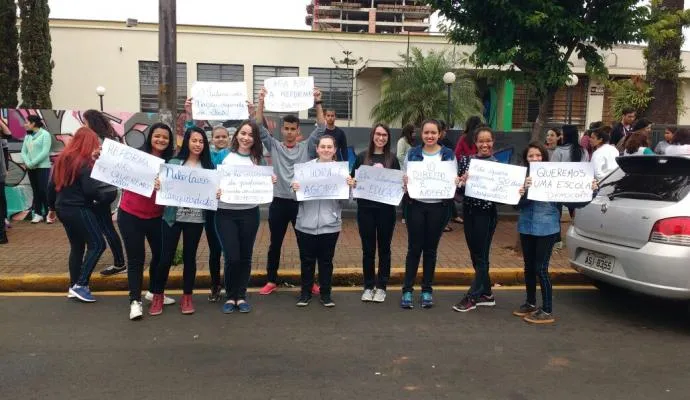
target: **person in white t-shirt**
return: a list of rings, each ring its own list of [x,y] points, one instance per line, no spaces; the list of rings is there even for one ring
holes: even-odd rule
[[[690,130],[683,128],[677,130],[673,137],[672,144],[665,149],[665,155],[690,155]]]
[[[611,128],[606,126],[592,132],[590,139],[594,151],[592,155],[591,162],[593,164],[595,179],[601,180],[613,171],[618,168],[618,165],[616,159],[619,155],[618,149],[610,143],[611,136],[610,135]]]

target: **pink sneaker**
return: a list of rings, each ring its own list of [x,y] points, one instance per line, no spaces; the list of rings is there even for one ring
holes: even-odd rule
[[[260,289],[259,294],[262,295],[268,295],[276,291],[277,291],[278,287],[275,283],[270,282]]]
[[[195,310],[193,305],[192,296],[191,294],[184,294],[182,297],[181,306],[181,310],[182,314],[192,314],[196,311]]]
[[[153,296],[149,310],[149,315],[154,316],[162,314],[163,310],[164,300],[164,295],[162,294],[153,294]]]
[[[311,291],[313,296],[314,295],[320,295],[320,290],[319,286],[315,283],[314,283]]]

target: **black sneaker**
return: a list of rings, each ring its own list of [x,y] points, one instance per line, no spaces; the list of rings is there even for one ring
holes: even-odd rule
[[[536,311],[538,308],[534,305],[527,303],[523,303],[517,310],[513,311],[513,316],[523,317],[532,313]]]
[[[214,303],[215,303],[221,300],[221,286],[216,286],[211,288],[211,291],[208,297],[208,301]]]
[[[547,313],[540,308],[534,312],[528,315],[523,318],[526,322],[534,324],[550,324],[555,322],[555,319],[551,313]]]
[[[335,306],[335,304],[332,299],[330,295],[326,294],[322,294],[320,300],[320,301],[323,305],[324,306],[330,308]]]
[[[496,304],[494,295],[492,294],[484,294],[479,297],[476,301],[476,305],[479,306],[492,307]]]
[[[309,294],[301,294],[296,305],[296,306],[301,307],[303,307],[308,306],[311,300],[312,296]]]
[[[100,272],[100,275],[105,276],[110,276],[122,273],[126,273],[127,271],[127,267],[125,266],[115,266],[113,265],[106,268]]]
[[[467,295],[462,298],[462,300],[453,306],[453,310],[460,312],[467,312],[476,309],[476,304],[475,300],[471,297]]]

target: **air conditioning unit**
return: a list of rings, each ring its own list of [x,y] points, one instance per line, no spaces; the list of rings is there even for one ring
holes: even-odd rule
[[[136,27],[138,24],[138,20],[133,18],[128,18],[126,21],[126,26],[129,27]]]

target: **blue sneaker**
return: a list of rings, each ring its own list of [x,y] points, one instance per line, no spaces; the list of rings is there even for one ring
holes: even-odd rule
[[[222,307],[222,309],[223,313],[228,314],[235,312],[236,304],[231,300],[226,301]]]
[[[433,298],[431,293],[429,292],[423,292],[420,299],[421,305],[422,308],[427,309],[432,307],[434,303],[433,302]]]
[[[406,309],[410,309],[414,308],[412,292],[404,292],[401,299],[400,304],[401,308]]]
[[[237,305],[237,307],[240,313],[249,313],[251,310],[251,305],[245,300],[240,300]]]
[[[82,286],[74,285],[69,289],[69,293],[79,300],[83,302],[91,303],[96,301],[95,297],[91,293],[88,286]]]

